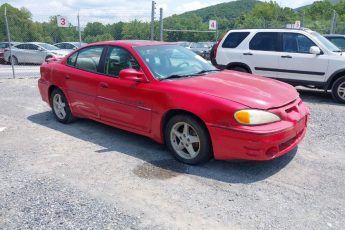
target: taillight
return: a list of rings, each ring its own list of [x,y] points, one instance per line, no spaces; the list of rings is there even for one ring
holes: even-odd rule
[[[215,45],[214,50],[214,59],[216,59],[217,55],[217,51],[219,44],[219,42]]]
[[[220,42],[221,42],[225,35],[224,35],[220,38],[222,39],[219,39],[218,43],[215,45],[214,50],[214,59],[216,59],[217,55],[217,50],[219,46]]]

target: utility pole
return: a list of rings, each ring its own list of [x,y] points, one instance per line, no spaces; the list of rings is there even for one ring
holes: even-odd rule
[[[303,10],[302,17],[301,27],[304,28],[305,26],[305,10]]]
[[[336,22],[337,14],[335,10],[334,9],[332,16],[331,25],[330,34],[334,34],[336,30]]]
[[[164,27],[163,22],[163,8],[160,8],[160,41],[163,41],[163,31]]]
[[[14,62],[12,54],[11,41],[10,32],[8,24],[7,13],[7,8],[6,6],[4,10],[5,18],[6,29],[8,41],[9,46],[10,58],[10,59],[12,70],[13,78],[15,78],[15,75]]]
[[[151,41],[155,40],[154,39],[154,24],[155,16],[155,12],[156,6],[155,8],[156,2],[154,1],[152,1],[152,5],[151,18]]]
[[[81,33],[80,20],[80,16],[79,12],[81,11],[78,10],[77,20],[78,22],[78,27],[79,39],[80,47],[82,44],[81,45],[82,42]]]

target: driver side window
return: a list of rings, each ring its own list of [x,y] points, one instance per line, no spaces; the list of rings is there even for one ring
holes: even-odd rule
[[[106,57],[105,69],[104,71],[106,75],[112,76],[114,77],[118,77],[121,70],[132,68],[140,71],[140,67],[138,63],[134,57],[130,54],[130,52],[122,48],[118,47],[111,47],[108,52],[107,59]]]

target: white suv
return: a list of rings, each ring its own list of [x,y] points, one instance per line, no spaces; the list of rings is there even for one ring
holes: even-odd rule
[[[342,53],[339,48],[318,33],[307,29],[245,29],[241,30],[231,30],[221,39],[214,51],[214,58],[213,63],[220,68],[233,70],[251,73],[281,80],[296,86],[299,85],[318,88],[326,90],[332,90],[332,94],[335,99],[340,102],[345,103],[345,53]]]

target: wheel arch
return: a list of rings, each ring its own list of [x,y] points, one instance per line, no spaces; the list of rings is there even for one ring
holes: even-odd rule
[[[56,89],[60,89],[61,90],[58,86],[54,85],[50,85],[52,86],[49,86],[48,91],[48,95],[49,99],[48,97],[49,103],[49,105],[52,106],[51,104],[51,100],[50,100],[52,92]]]
[[[251,69],[247,64],[240,62],[232,62],[226,65],[226,69],[230,70],[231,68],[236,67],[240,67],[245,69],[249,72],[247,73],[251,73],[252,75],[252,71]]]
[[[163,141],[163,143],[165,143],[165,139],[164,134],[165,129],[168,122],[171,118],[177,115],[183,114],[185,115],[189,115],[191,116],[200,122],[200,124],[202,124],[206,131],[210,139],[211,147],[213,149],[211,136],[209,131],[204,120],[199,117],[201,116],[196,115],[196,114],[186,110],[182,109],[170,109],[164,114],[161,120],[161,137]]]
[[[325,90],[329,90],[332,89],[334,82],[341,77],[345,76],[345,68],[343,69],[341,69],[332,74],[330,78],[328,79],[327,83],[324,88]]]

